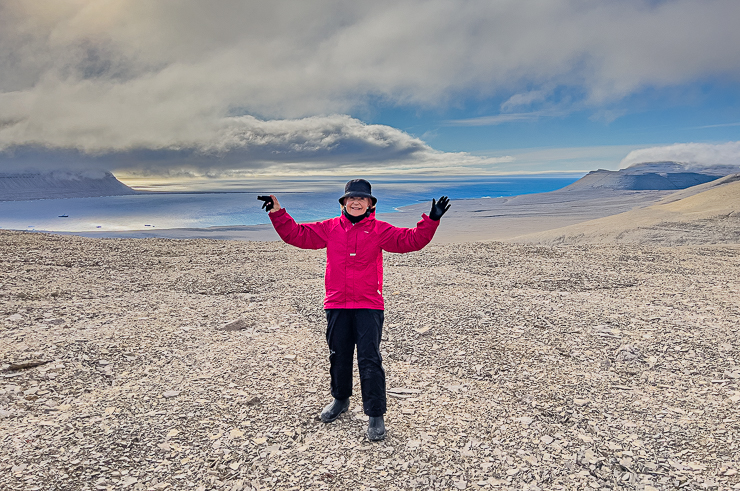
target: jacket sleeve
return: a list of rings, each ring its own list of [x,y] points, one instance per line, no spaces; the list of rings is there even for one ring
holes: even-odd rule
[[[276,231],[283,241],[294,246],[305,249],[321,249],[327,247],[327,237],[324,222],[318,222],[302,224],[297,224],[284,208],[273,213],[269,213],[269,217]]]
[[[386,228],[381,232],[380,243],[380,248],[388,252],[399,253],[403,253],[421,250],[424,247],[431,241],[439,225],[440,221],[431,220],[426,214],[423,214],[421,219],[414,228],[401,228],[386,224]]]

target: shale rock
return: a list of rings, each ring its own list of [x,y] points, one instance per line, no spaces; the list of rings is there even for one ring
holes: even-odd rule
[[[323,300],[324,251],[303,251],[283,244],[181,240],[89,239],[0,230],[0,489],[68,489],[101,490],[408,489],[576,490],[587,489],[740,489],[740,332],[740,246],[535,246],[493,243],[431,245],[417,253],[385,255],[386,320],[382,346],[388,389],[387,440],[368,442],[357,376],[350,410],[328,426],[315,419],[330,397]],[[221,329],[236,320],[245,323],[235,331]]]

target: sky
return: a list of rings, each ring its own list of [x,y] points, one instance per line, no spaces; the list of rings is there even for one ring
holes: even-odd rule
[[[585,172],[599,168],[616,169],[644,161],[675,160],[697,164],[740,164],[740,2],[733,0],[377,0],[373,2],[201,0],[0,0],[0,171],[61,170],[111,170],[119,176],[181,180],[190,176],[233,178],[263,176],[415,174],[465,175]]]

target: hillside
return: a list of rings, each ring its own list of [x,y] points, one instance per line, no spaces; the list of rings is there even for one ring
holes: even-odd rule
[[[635,243],[668,245],[740,243],[740,174],[733,174],[701,185],[676,192],[665,197],[657,204],[602,218],[544,232],[516,237],[513,241],[552,245],[557,244]]]
[[[656,162],[639,164],[616,171],[612,171],[601,169],[591,172],[573,184],[563,189],[565,191],[581,191],[595,189],[609,189],[639,191],[646,190],[676,190],[683,189],[709,182],[740,170],[736,168],[727,166],[700,168],[693,168],[683,164],[671,162]]]
[[[108,172],[90,173],[53,172],[49,173],[0,173],[0,201],[28,200],[41,199],[93,197],[136,194],[136,192],[116,179],[112,173]]]

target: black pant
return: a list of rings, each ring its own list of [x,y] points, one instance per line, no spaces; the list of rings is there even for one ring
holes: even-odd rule
[[[326,337],[330,352],[331,393],[335,399],[348,399],[352,394],[352,376],[354,349],[356,345],[364,412],[367,416],[375,417],[382,416],[386,411],[386,390],[385,377],[380,350],[381,335],[385,311],[372,309],[325,309],[328,323]]]

